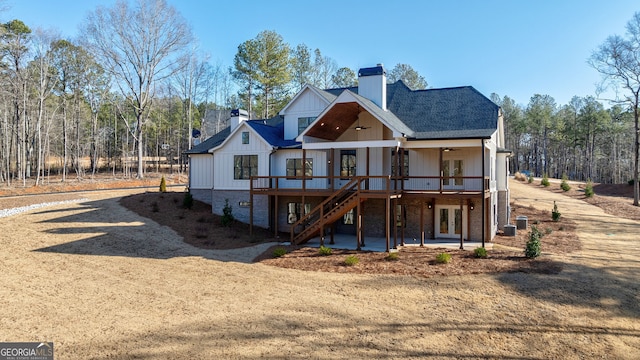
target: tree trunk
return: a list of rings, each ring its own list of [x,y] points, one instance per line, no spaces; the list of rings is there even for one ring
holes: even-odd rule
[[[636,95],[636,102],[634,108],[634,125],[635,133],[634,156],[634,197],[633,206],[640,206],[640,189],[638,181],[639,177],[639,166],[640,144],[640,139],[639,116],[640,116],[638,108],[638,98]]]
[[[137,120],[135,141],[137,142],[137,160],[138,166],[137,179],[144,179],[143,153],[144,155],[143,143],[142,114],[138,112]]]

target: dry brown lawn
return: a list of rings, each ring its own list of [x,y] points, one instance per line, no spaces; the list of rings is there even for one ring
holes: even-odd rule
[[[54,341],[57,359],[119,359],[302,358],[335,359],[372,358],[405,359],[430,358],[453,359],[640,359],[640,275],[638,221],[609,214],[575,196],[568,196],[533,185],[512,182],[513,216],[525,214],[547,234],[543,240],[543,256],[535,261],[522,260],[522,230],[516,238],[498,237],[488,259],[467,259],[483,268],[460,270],[466,255],[454,253],[452,264],[432,265],[433,256],[418,251],[423,260],[412,264],[401,260],[414,256],[402,249],[399,261],[362,259],[354,268],[340,264],[346,254],[320,258],[334,263],[291,268],[252,261],[272,245],[267,238],[257,240],[234,227],[204,237],[202,229],[193,233],[198,246],[189,245],[184,222],[174,230],[167,224],[123,207],[127,197],[141,208],[152,206],[157,189],[99,191],[39,196],[0,198],[0,209],[47,201],[76,200],[0,219],[0,309],[0,341]],[[153,214],[168,213],[176,220],[182,215],[177,203],[166,193]],[[507,268],[486,270],[501,250],[514,254]],[[315,260],[319,257],[312,250],[300,249],[287,255]],[[563,215],[561,223],[550,222],[552,203],[556,201]],[[230,249],[224,238],[238,244],[241,238],[251,247]],[[194,216],[195,224],[215,224],[215,218],[200,220]],[[314,261],[293,258],[292,263],[309,264]],[[422,268],[436,269],[440,273],[424,274]],[[176,196],[183,196],[181,188],[173,188]],[[623,198],[605,201],[629,201]]]

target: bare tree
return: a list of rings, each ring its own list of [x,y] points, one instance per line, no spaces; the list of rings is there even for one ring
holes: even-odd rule
[[[638,182],[639,168],[640,142],[639,114],[640,95],[640,12],[636,12],[632,18],[627,24],[625,36],[614,35],[609,37],[593,53],[589,61],[590,65],[602,74],[604,82],[623,89],[625,93],[624,99],[615,99],[617,103],[624,102],[631,108],[634,116],[635,129],[634,156],[634,172],[633,176],[634,184],[634,206],[640,206],[640,190]]]
[[[4,67],[8,77],[12,93],[13,121],[13,126],[12,131],[14,135],[12,141],[15,141],[15,156],[18,178],[23,180],[23,186],[26,185],[26,147],[28,143],[26,122],[25,118],[26,88],[26,83],[24,71],[24,65],[29,49],[29,45],[31,38],[31,29],[19,20],[13,20],[0,26],[0,56],[6,63]],[[8,156],[10,159],[12,146],[9,143],[9,152]]]
[[[38,28],[35,32],[34,40],[36,60],[34,69],[36,73],[34,77],[37,81],[36,89],[38,105],[36,129],[36,149],[37,153],[36,158],[37,163],[36,168],[36,187],[40,180],[44,157],[42,133],[45,109],[45,102],[51,94],[54,87],[56,79],[53,73],[54,69],[52,57],[51,46],[59,36],[52,31]]]
[[[181,15],[163,0],[137,0],[133,6],[124,1],[120,0],[111,8],[99,7],[88,15],[82,31],[85,35],[84,44],[97,58],[107,72],[115,78],[116,84],[134,111],[136,122],[133,127],[132,134],[137,144],[138,172],[137,177],[143,178],[144,169],[143,158],[144,153],[143,138],[144,126],[155,95],[157,84],[171,76],[178,67],[179,54],[187,49],[192,39],[190,28]]]

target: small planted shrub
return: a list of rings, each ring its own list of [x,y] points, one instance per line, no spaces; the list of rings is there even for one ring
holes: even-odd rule
[[[397,252],[390,252],[385,258],[385,260],[390,261],[395,261],[399,260],[399,253]]]
[[[550,184],[549,179],[547,173],[543,174],[543,177],[541,181],[541,185],[545,187],[548,187]]]
[[[549,227],[548,227],[546,228],[545,229],[545,235],[549,235],[553,233],[553,229]]]
[[[193,205],[193,196],[189,193],[191,192],[185,192],[185,194],[183,200],[183,208],[187,209],[191,209]]]
[[[283,256],[287,253],[287,249],[283,247],[278,247],[274,249],[272,254],[274,258],[282,257]]]
[[[446,264],[450,262],[451,260],[451,254],[447,253],[440,253],[436,255],[436,262],[442,264]]]
[[[566,192],[570,190],[571,188],[569,184],[568,183],[568,178],[566,174],[563,174],[561,184],[560,186],[563,191]]]
[[[325,256],[331,255],[332,251],[333,250],[329,247],[324,246],[320,246],[319,251],[318,251],[320,255]]]
[[[232,208],[229,203],[229,199],[225,199],[225,205],[223,208],[223,214],[221,218],[221,222],[223,226],[227,227],[228,226],[233,222],[234,218],[234,217],[232,213]]]
[[[533,174],[529,174],[528,178],[527,182],[528,180],[528,183],[533,183],[534,179]]]
[[[561,216],[561,214],[558,209],[556,202],[554,200],[554,205],[552,211],[552,220],[555,222],[559,221]]]
[[[159,190],[160,192],[165,193],[167,190],[166,185],[166,181],[164,176],[162,176],[160,183]]]
[[[529,239],[526,244],[525,249],[525,256],[528,258],[534,258],[540,256],[541,252],[541,246],[540,239],[542,235],[536,226],[532,226],[529,235]]]
[[[589,198],[593,197],[594,194],[595,196],[595,192],[593,188],[593,184],[591,180],[589,179],[588,178],[585,188],[585,196]]]
[[[359,263],[359,259],[357,256],[353,255],[350,255],[346,257],[344,261],[344,264],[348,266],[353,266]]]
[[[487,258],[487,250],[483,247],[479,247],[475,249],[474,250],[475,257],[480,258]]]
[[[629,181],[628,179],[628,185],[633,186],[634,184],[634,179],[630,179]]]

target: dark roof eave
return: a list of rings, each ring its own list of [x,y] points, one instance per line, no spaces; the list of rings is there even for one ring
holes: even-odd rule
[[[302,148],[302,144],[300,143],[298,144],[292,145],[280,146],[276,146],[272,147],[276,150],[285,149],[300,149]]]
[[[406,137],[407,141],[411,141],[432,140],[459,140],[480,139],[484,140],[488,139],[491,139],[491,136],[457,136],[449,137],[451,136],[447,136],[445,137],[419,137],[421,138],[415,137]]]
[[[504,148],[499,147],[496,152],[499,153],[504,153],[509,155],[507,156],[513,156],[514,154],[514,152],[512,150]]]

